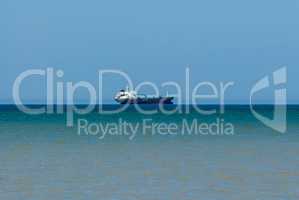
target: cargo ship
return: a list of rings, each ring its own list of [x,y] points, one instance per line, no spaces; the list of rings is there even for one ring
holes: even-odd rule
[[[138,94],[133,90],[125,89],[127,90],[121,90],[117,93],[115,97],[114,96],[115,101],[121,104],[173,104],[172,100],[175,98],[167,95],[166,97],[156,96],[151,96],[142,94]]]

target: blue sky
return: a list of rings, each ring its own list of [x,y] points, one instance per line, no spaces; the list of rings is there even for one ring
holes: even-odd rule
[[[65,74],[63,81],[88,81],[97,86],[97,71],[101,69],[118,69],[127,73],[136,84],[142,81],[151,81],[157,84],[172,80],[180,83],[184,81],[184,71],[186,66],[190,65],[192,85],[202,81],[220,82],[235,81],[234,87],[227,95],[227,103],[247,103],[250,89],[257,80],[283,66],[287,66],[288,72],[288,79],[287,90],[289,103],[298,103],[299,97],[298,83],[299,69],[299,2],[295,0],[276,1],[270,0],[233,0],[219,1],[213,0],[179,1],[168,0],[160,1],[117,1],[113,0],[105,1],[64,1],[54,0],[48,1],[28,0],[24,1],[8,0],[1,0],[0,5],[0,103],[7,103],[12,102],[12,85],[17,76],[25,70],[34,68],[43,69],[50,67],[64,70]],[[42,79],[37,78],[26,82],[22,88],[22,98],[27,102],[43,102],[45,98],[45,85]],[[125,86],[119,78],[110,78],[105,83],[104,98],[106,102],[112,101],[112,97],[117,90]],[[258,97],[257,102],[271,102],[273,98],[273,92],[269,91]],[[79,92],[77,97],[78,101],[86,101],[87,95],[83,92]]]

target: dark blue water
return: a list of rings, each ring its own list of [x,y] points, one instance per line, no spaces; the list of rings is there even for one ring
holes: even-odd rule
[[[73,127],[66,127],[66,114],[56,114],[30,115],[20,112],[13,106],[1,106],[0,111],[0,199],[70,199],[140,200],[191,199],[217,200],[236,199],[287,200],[298,199],[299,195],[299,106],[289,106],[287,113],[287,133],[280,133],[266,126],[255,118],[251,113],[248,106],[226,106],[224,114],[202,115],[191,109],[190,113],[178,113],[167,115],[160,112],[152,115],[145,115],[137,112],[132,108],[118,114],[108,115],[99,114],[96,110],[91,113],[83,115],[75,115]],[[120,129],[103,136],[102,131],[92,134],[78,131],[77,123],[79,119],[87,120],[89,124],[93,123],[102,126],[113,123],[118,123],[120,119],[134,125],[141,123],[144,119],[157,124],[177,124],[179,128],[172,134],[154,134],[149,130],[143,132],[142,127],[137,129],[136,134],[133,138],[129,135],[112,133],[121,133]],[[217,118],[233,125],[233,134],[212,134],[208,132],[200,133],[194,131],[187,134],[181,134],[183,119],[191,124],[195,118],[198,123],[217,123]],[[258,106],[257,110],[265,116],[272,116],[272,106]],[[111,110],[115,106],[105,106],[104,109]],[[210,109],[214,106],[206,106],[205,109]]]

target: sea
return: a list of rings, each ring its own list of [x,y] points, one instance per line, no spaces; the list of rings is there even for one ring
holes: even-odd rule
[[[115,113],[103,113],[117,109],[118,105],[103,105],[87,113],[72,113],[70,117],[66,111],[40,114],[29,114],[19,110],[15,105],[1,105],[0,110],[0,199],[7,200],[90,200],[94,199],[109,200],[295,200],[299,199],[299,105],[288,105],[286,112],[286,131],[276,130],[268,126],[254,116],[248,105],[225,105],[222,111],[215,105],[202,106],[201,110],[210,111],[202,113],[190,106],[183,106],[182,110],[167,113],[148,105],[145,110],[154,113],[143,113],[130,107],[123,111]],[[274,117],[275,106],[267,105],[259,105],[255,107],[256,112],[270,119]],[[41,107],[44,105],[36,105],[31,108]],[[174,106],[166,110],[171,111]]]

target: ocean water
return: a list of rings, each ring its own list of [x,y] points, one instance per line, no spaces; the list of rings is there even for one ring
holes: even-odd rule
[[[295,200],[299,198],[299,106],[289,106],[287,112],[287,133],[280,133],[264,125],[253,116],[247,106],[226,106],[224,114],[201,115],[191,109],[190,114],[180,113],[167,115],[160,112],[152,115],[141,114],[132,109],[114,115],[105,115],[94,112],[88,114],[75,116],[73,127],[66,127],[66,114],[28,115],[19,111],[13,106],[0,106],[0,199],[14,200],[21,199],[56,199],[81,200],[92,199],[115,200],[202,200]],[[159,124],[164,123],[168,124],[173,123],[177,124],[179,128],[174,134],[158,133],[153,134],[151,129],[144,131],[139,127],[135,136],[130,138],[130,131],[125,134],[120,134],[123,130],[119,129],[112,131],[104,137],[101,131],[97,132],[97,125],[102,125],[102,129],[98,127],[103,132],[105,124],[120,123],[120,119],[130,124],[140,124],[144,119]],[[233,133],[212,134],[207,132],[182,134],[181,128],[185,118],[189,124],[195,119],[200,123],[214,124],[214,130],[228,123],[233,124]],[[91,133],[80,132],[77,122],[81,119],[88,121]],[[258,110],[264,115],[272,116],[272,106],[259,106]],[[217,120],[220,117],[220,126]],[[108,111],[112,107],[107,106]]]

